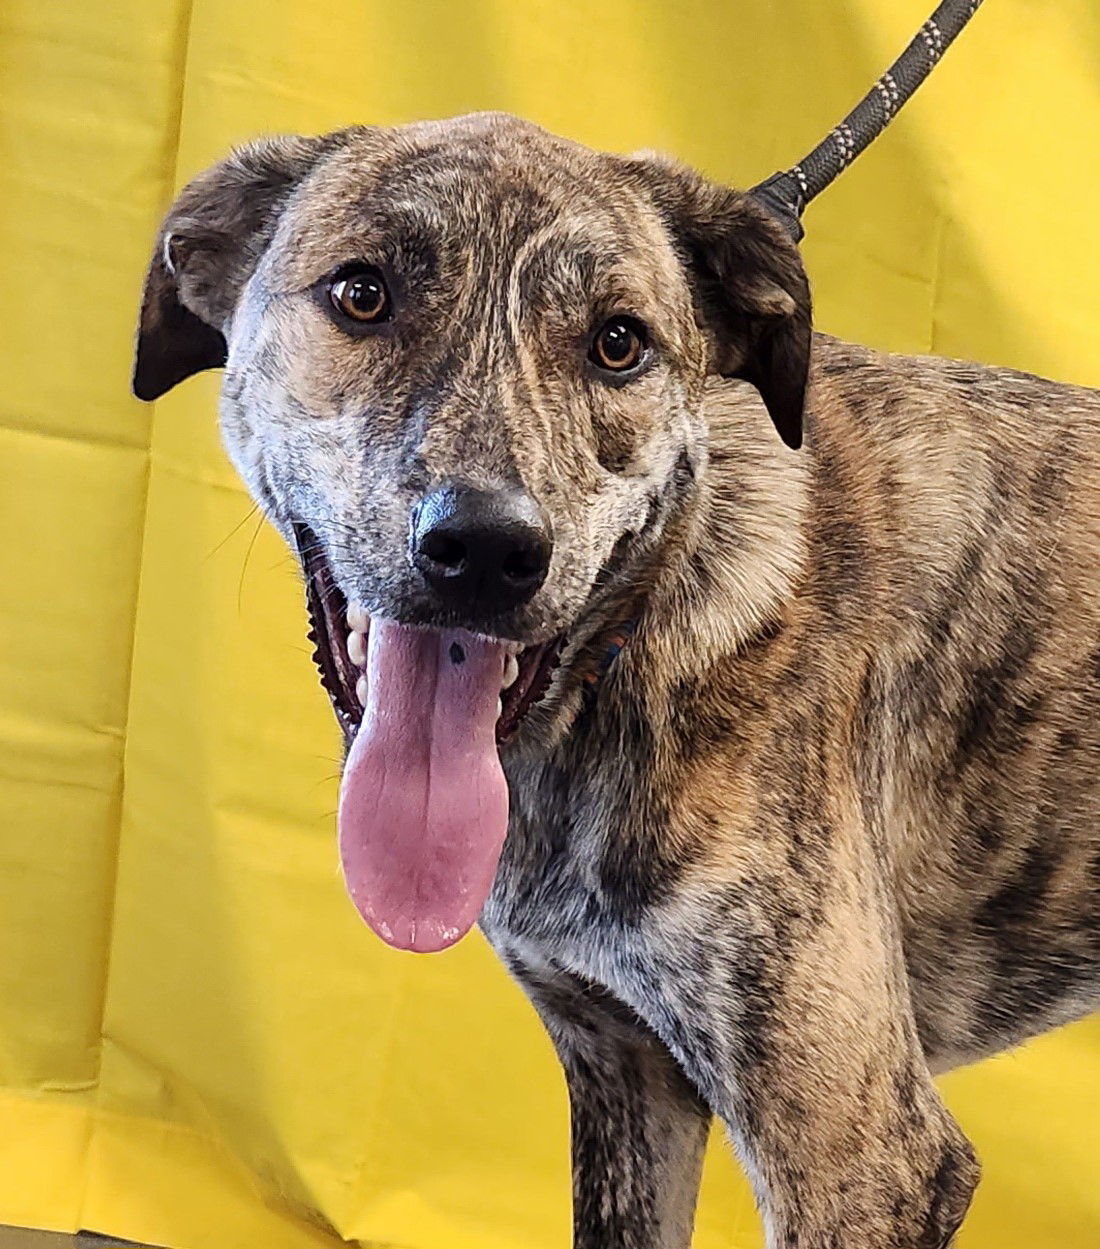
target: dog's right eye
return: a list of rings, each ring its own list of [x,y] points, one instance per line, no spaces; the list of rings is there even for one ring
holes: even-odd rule
[[[389,291],[382,274],[374,267],[363,267],[352,272],[339,275],[329,284],[329,298],[337,312],[358,324],[375,324],[388,321],[392,314],[392,303]]]
[[[590,360],[605,372],[620,374],[629,372],[637,368],[645,358],[647,342],[645,327],[634,318],[627,316],[616,316],[603,324],[593,339],[589,355]]]

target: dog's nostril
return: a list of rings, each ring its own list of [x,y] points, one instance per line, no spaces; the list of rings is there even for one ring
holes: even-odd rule
[[[530,549],[516,551],[504,558],[501,568],[502,573],[507,580],[517,584],[521,584],[531,580],[542,573],[542,561],[539,554]]]
[[[462,541],[447,533],[436,531],[425,535],[420,543],[420,550],[425,557],[444,569],[456,572],[461,571],[467,558],[467,547]]]
[[[410,559],[432,590],[452,608],[464,609],[473,614],[506,611],[526,603],[535,595],[548,573],[553,541],[546,517],[530,495],[516,489],[480,490],[458,484],[447,484],[423,497],[411,514]]]

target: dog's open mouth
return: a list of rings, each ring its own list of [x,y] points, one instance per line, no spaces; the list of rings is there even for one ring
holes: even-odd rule
[[[341,858],[349,893],[366,922],[390,945],[423,951],[442,949],[458,940],[476,921],[492,884],[507,829],[508,795],[498,750],[547,691],[561,650],[561,638],[529,647],[459,629],[416,628],[369,616],[340,591],[317,536],[299,523],[295,536],[305,575],[315,661],[349,747],[341,785],[339,818]]]
[[[349,618],[349,603],[333,577],[321,543],[310,528],[300,523],[293,526],[305,577],[310,626],[309,639],[316,645],[312,656],[341,728],[349,745],[361,724],[367,686],[362,664],[369,632],[369,617],[355,609]],[[498,744],[510,740],[527,714],[545,695],[559,660],[563,637],[532,646],[504,642],[511,658],[505,661],[495,733]]]

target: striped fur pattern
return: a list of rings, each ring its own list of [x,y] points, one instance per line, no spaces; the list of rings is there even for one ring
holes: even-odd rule
[[[545,586],[507,627],[530,641],[567,636],[551,689],[504,752],[512,803],[510,834],[482,927],[545,1021],[565,1069],[572,1106],[576,1249],[688,1249],[706,1129],[717,1115],[752,1178],[771,1249],[944,1249],[962,1221],[979,1174],[973,1151],[939,1098],[931,1077],[1087,1013],[1100,993],[1098,766],[1100,758],[1100,396],[1005,369],[880,353],[810,333],[809,296],[796,249],[753,203],[657,157],[600,155],[498,114],[389,130],[360,128],[318,140],[270,141],[237,154],[193,183],[169,215],[147,281],[137,383],[149,392],[218,361],[211,330],[228,352],[222,412],[225,441],[248,486],[289,541],[295,518],[319,535],[346,596],[403,621],[440,624],[405,555],[410,503],[438,480],[524,484],[553,519],[555,554]],[[388,267],[400,305],[391,330],[367,343],[340,333],[318,308],[317,286],[337,264],[358,257]],[[612,386],[585,371],[585,336],[617,309],[651,327],[655,363],[629,385]]]

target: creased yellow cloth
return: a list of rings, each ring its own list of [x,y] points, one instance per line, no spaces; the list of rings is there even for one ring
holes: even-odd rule
[[[1,0],[0,42],[0,1222],[101,1229],[185,1249],[322,1249],[349,1240],[414,1249],[550,1249],[568,1244],[567,1120],[562,1078],[533,1014],[476,934],[450,954],[418,959],[387,950],[359,923],[338,879],[333,820],[339,751],[333,720],[309,664],[302,604],[291,560],[253,514],[217,443],[214,376],[195,379],[150,409],[128,397],[129,353],[139,287],[156,223],[176,187],[235,143],[265,131],[328,129],[354,121],[390,123],[487,107],[511,109],[596,146],[665,149],[743,186],[793,161],[839,119],[925,19],[931,0],[633,0],[613,5],[544,0]],[[890,132],[808,213],[806,250],[821,328],[875,345],[1007,363],[1062,379],[1099,385],[1100,273],[1094,210],[1100,179],[1100,13],[1094,0],[998,0],[987,5]],[[982,1152],[986,1173],[962,1249],[1093,1249],[1100,1244],[1100,1030],[1088,1022],[943,1082],[950,1103]],[[743,1179],[717,1140],[708,1167],[696,1245],[703,1249],[759,1246],[760,1234]]]

